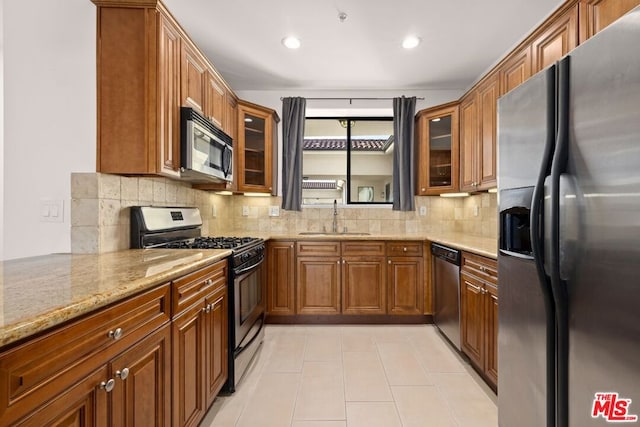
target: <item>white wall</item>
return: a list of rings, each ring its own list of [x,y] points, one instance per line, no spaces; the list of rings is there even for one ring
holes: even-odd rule
[[[4,228],[3,214],[4,194],[4,64],[4,45],[3,41],[4,29],[3,16],[4,0],[0,0],[0,260],[4,259],[3,254]]]
[[[96,7],[88,0],[8,0],[4,2],[3,20],[4,42],[4,179],[3,259],[70,251],[70,172],[95,172],[96,139]],[[64,200],[64,223],[40,222],[40,203],[42,199]]]
[[[424,97],[425,99],[416,101],[416,112],[429,107],[456,100],[464,93],[464,89],[451,90],[433,90],[363,91],[313,91],[305,90],[301,91],[289,90],[265,91],[236,91],[237,95],[242,99],[274,109],[282,117],[282,104],[281,97],[300,96],[308,98],[347,97],[362,98],[409,96]],[[353,100],[350,104],[349,100],[307,100],[307,114],[318,117],[325,116],[392,116],[392,100]],[[281,159],[282,151],[282,120],[278,127],[278,155]],[[278,170],[278,195],[282,195],[282,187],[281,170]],[[281,168],[281,161],[278,167]]]

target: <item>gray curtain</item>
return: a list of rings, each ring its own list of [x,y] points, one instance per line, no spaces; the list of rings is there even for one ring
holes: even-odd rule
[[[283,195],[282,208],[286,210],[302,211],[302,159],[305,119],[306,99],[301,97],[288,97],[283,99],[283,156],[282,167],[283,187],[282,191]]]
[[[415,183],[414,148],[414,122],[416,97],[407,98],[403,97],[393,99],[393,118],[394,140],[393,167],[393,210],[410,211],[414,210],[414,187]]]

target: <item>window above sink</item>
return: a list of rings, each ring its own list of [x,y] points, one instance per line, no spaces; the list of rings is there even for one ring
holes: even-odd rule
[[[341,205],[392,204],[393,150],[394,146],[393,131],[393,119],[389,117],[355,117],[306,118],[303,154],[303,172],[302,195],[304,206],[329,205],[335,200]]]

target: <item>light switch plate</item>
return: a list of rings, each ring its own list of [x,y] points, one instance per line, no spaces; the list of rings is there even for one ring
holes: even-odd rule
[[[273,217],[277,217],[280,216],[280,210],[279,206],[275,205],[271,205],[269,208],[269,216]]]
[[[419,209],[419,215],[422,216],[426,216],[426,207],[424,206],[420,206]]]
[[[40,200],[40,222],[64,222],[64,200],[46,200],[42,199],[44,200]]]

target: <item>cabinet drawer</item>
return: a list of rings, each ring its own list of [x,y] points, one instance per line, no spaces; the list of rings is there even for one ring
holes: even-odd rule
[[[463,251],[461,266],[461,270],[480,278],[484,279],[493,284],[497,285],[498,276],[497,271],[497,263],[495,260],[472,254]]]
[[[342,256],[384,256],[385,252],[385,246],[384,242],[356,241],[350,241],[346,242],[342,242]]]
[[[423,256],[423,243],[418,241],[399,241],[395,242],[387,242],[387,256]]]
[[[57,395],[59,391],[67,389],[98,366],[147,335],[170,319],[169,283],[128,299],[64,326],[59,327],[48,333],[7,351],[0,355],[0,425],[6,420],[15,419]]]
[[[340,243],[332,241],[298,241],[296,245],[297,249],[297,255],[304,256],[340,256]]]
[[[217,288],[226,286],[228,282],[228,263],[226,259],[191,273],[173,281],[172,292],[173,317],[177,316],[188,307],[202,299],[209,293]]]

